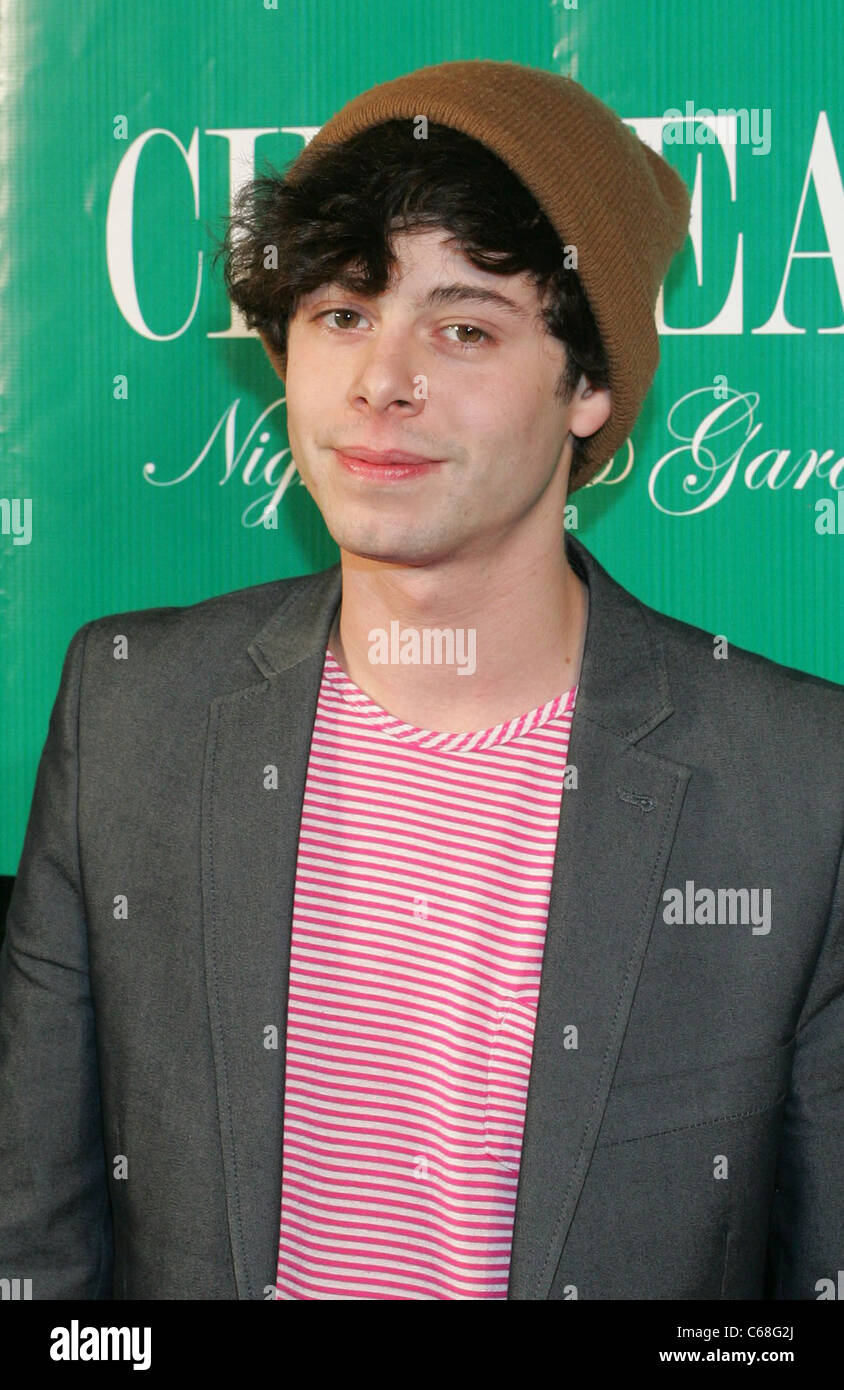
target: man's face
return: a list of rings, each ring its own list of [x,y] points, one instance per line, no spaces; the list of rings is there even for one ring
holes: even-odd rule
[[[447,233],[436,230],[396,236],[397,273],[387,292],[372,299],[325,284],[301,300],[289,323],[286,386],[288,429],[293,458],[338,547],[354,554],[397,564],[426,565],[463,557],[491,556],[521,526],[561,536],[570,451],[564,448],[569,430],[585,435],[597,429],[609,412],[609,392],[600,392],[581,400],[581,387],[568,404],[555,397],[555,386],[565,363],[565,345],[549,335],[540,320],[538,294],[525,275],[506,277],[477,269],[463,254],[446,245]],[[410,476],[355,471],[336,452],[355,449],[398,450],[436,460]]]

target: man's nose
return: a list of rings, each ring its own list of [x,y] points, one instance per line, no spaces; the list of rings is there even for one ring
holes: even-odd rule
[[[349,389],[350,403],[359,406],[366,403],[374,411],[382,411],[394,404],[401,407],[404,413],[419,413],[427,397],[427,380],[420,368],[420,354],[408,330],[394,327],[381,330],[354,353],[354,369]]]

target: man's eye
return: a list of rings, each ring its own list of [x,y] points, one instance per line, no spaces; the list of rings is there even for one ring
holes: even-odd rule
[[[472,335],[467,338],[459,338],[449,340],[462,348],[470,349],[480,345],[482,341],[491,340],[491,334],[471,324],[453,324],[446,326],[445,331],[455,330],[459,333],[465,333]],[[360,312],[346,308],[323,311],[318,317],[327,321],[330,327],[339,329],[354,328],[359,326],[351,320],[361,320],[365,317]]]
[[[465,330],[474,335],[467,340],[458,338],[454,340],[460,347],[473,347],[479,344],[481,340],[489,339],[491,335],[473,325],[467,324],[455,324],[451,325],[447,325],[446,330],[450,329]]]
[[[348,309],[340,309],[338,310],[329,310],[319,316],[322,318],[336,318],[349,320],[347,318],[359,319],[363,317],[359,312]],[[347,321],[343,323],[335,323],[330,326],[337,327],[347,327],[352,326]]]

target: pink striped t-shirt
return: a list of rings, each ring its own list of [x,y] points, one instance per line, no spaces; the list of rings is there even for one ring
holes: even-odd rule
[[[418,729],[389,714],[352,681],[327,649],[307,773],[296,874],[289,982],[281,1208],[276,1297],[283,1299],[505,1299],[543,948],[575,687],[541,707],[485,731],[455,734]]]

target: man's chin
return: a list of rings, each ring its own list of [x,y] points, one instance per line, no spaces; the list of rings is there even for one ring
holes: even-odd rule
[[[340,534],[333,537],[344,556],[370,562],[393,566],[414,567],[436,564],[447,558],[441,547],[422,544],[415,538],[382,537],[376,538]]]

